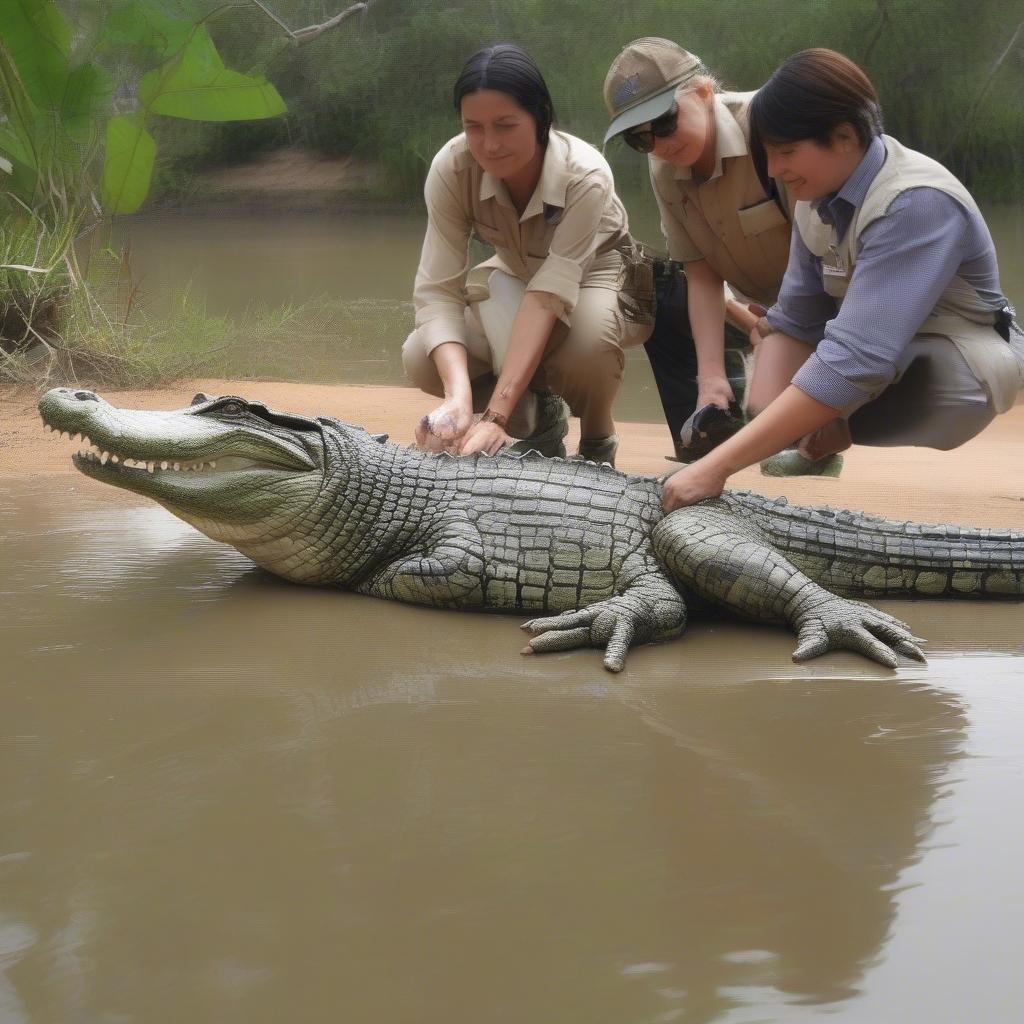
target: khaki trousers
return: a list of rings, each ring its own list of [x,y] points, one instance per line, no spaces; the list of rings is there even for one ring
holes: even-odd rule
[[[578,302],[569,316],[569,324],[557,321],[530,387],[548,388],[565,399],[574,415],[585,419],[589,413],[609,412],[620,386],[625,366],[624,349],[645,343],[652,326],[626,323],[617,300],[622,263],[606,258],[590,271],[580,288]],[[521,280],[497,268],[488,277],[485,297],[466,304],[465,335],[469,373],[473,386],[475,411],[483,411],[508,354],[512,324],[527,287]],[[443,396],[443,385],[418,329],[408,336],[402,351],[403,364],[410,382],[428,394]],[[509,429],[516,437],[532,434],[532,402],[522,403]]]
[[[871,446],[915,446],[949,451],[962,445],[982,431],[997,416],[997,410],[985,386],[975,375],[954,343],[942,336],[920,336],[911,340],[900,362],[900,377],[875,399],[844,411],[849,420],[850,433],[854,443]],[[1020,365],[1024,368],[1024,336],[1012,328],[1009,345]]]

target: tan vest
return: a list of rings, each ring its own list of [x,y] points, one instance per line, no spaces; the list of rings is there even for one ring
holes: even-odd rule
[[[834,226],[825,224],[809,202],[800,201],[795,204],[794,220],[802,240],[812,254],[821,258],[825,292],[842,301],[854,272],[861,234],[873,222],[886,214],[892,202],[905,190],[924,186],[941,190],[972,211],[977,212],[977,206],[967,189],[941,164],[922,154],[907,148],[889,136],[882,136],[886,150],[886,161],[872,182],[843,239],[838,242]],[[976,377],[987,388],[997,412],[1005,412],[1012,406],[1024,382],[1020,365],[1011,348],[994,330],[995,314],[967,281],[958,276],[953,278],[915,336],[944,336],[955,344]]]

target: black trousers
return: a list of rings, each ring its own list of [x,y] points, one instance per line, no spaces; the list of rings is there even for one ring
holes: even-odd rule
[[[654,329],[644,347],[653,371],[666,421],[674,444],[678,441],[680,429],[695,410],[697,397],[697,358],[689,321],[686,277],[678,265],[667,265],[664,269],[660,268],[655,283],[657,303]],[[749,345],[749,338],[733,325],[725,324],[726,372],[738,403],[742,403],[745,380],[741,354]]]

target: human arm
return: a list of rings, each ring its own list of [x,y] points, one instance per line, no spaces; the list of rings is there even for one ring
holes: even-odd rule
[[[685,264],[688,313],[697,359],[698,409],[711,403],[726,410],[735,399],[726,375],[724,352],[724,328],[726,308],[723,280],[705,259]]]
[[[442,382],[444,398],[443,403],[421,418],[415,429],[416,445],[428,451],[449,451],[456,447],[473,424],[472,392],[468,369],[467,350],[463,344],[456,342],[443,342],[431,351],[430,356]]]
[[[680,470],[668,478],[663,487],[663,505],[666,512],[721,494],[727,480],[734,473],[779,452],[800,438],[818,429],[839,415],[839,409],[824,404],[791,384],[755,418],[734,435],[696,462]]]
[[[447,146],[439,152],[432,164],[424,188],[427,223],[413,294],[417,330],[442,382],[444,397],[442,404],[421,419],[415,430],[416,443],[429,450],[449,450],[457,444],[472,423],[472,400],[465,344],[465,301],[463,289],[468,266],[468,245],[472,224],[470,213],[459,198],[451,148]]]

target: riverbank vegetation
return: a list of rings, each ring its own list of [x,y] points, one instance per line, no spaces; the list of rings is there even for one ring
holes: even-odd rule
[[[457,71],[472,52],[493,41],[516,41],[534,54],[553,88],[560,126],[596,142],[607,124],[600,91],[607,66],[623,44],[641,34],[664,35],[699,53],[728,88],[754,89],[786,55],[809,45],[827,45],[850,54],[868,69],[881,93],[889,132],[944,161],[984,200],[1020,200],[1024,190],[1024,20],[1001,0],[976,0],[967,19],[958,0],[568,0],[368,0],[234,0],[11,0],[0,5],[0,380],[50,382],[82,375],[105,384],[156,383],[190,372],[213,372],[223,354],[248,351],[231,339],[283,337],[291,325],[327,314],[307,310],[254,311],[236,322],[208,316],[188,297],[158,318],[131,286],[125,255],[103,251],[109,218],[154,202],[179,203],[194,198],[201,171],[233,166],[284,145],[378,169],[374,178],[360,187],[363,197],[416,204],[431,156],[459,127],[449,94]],[[614,143],[607,152],[624,194],[645,192],[646,163]],[[87,235],[92,256],[83,268],[78,259]]]
[[[640,35],[663,35],[700,54],[728,88],[755,89],[787,55],[809,46],[829,46],[848,54],[866,67],[881,94],[888,130],[907,144],[944,161],[983,200],[1011,200],[1024,196],[1024,13],[1004,0],[976,0],[967,16],[960,0],[585,0],[377,0],[345,33],[327,36],[302,47],[283,47],[257,11],[218,21],[215,32],[220,49],[233,60],[247,62],[275,83],[288,103],[288,114],[272,121],[226,125],[167,125],[167,185],[180,185],[197,166],[235,162],[261,150],[291,144],[328,154],[355,154],[381,167],[377,189],[383,196],[416,201],[431,156],[458,128],[450,97],[455,74],[472,51],[493,41],[516,41],[532,52],[548,79],[563,127],[592,141],[600,140],[607,122],[600,94],[606,69],[622,45]],[[297,25],[322,16],[325,0],[275,0],[272,7],[285,20]],[[615,143],[608,152],[623,187],[640,184],[646,168]]]
[[[0,380],[73,378],[82,365],[107,380],[130,366],[140,373],[138,334],[117,308],[99,302],[97,287],[81,267],[79,252],[83,237],[102,229],[112,215],[134,212],[148,196],[158,144],[150,129],[161,118],[225,122],[276,117],[286,109],[276,89],[263,76],[234,71],[225,64],[209,31],[210,11],[180,0],[115,0],[102,6],[71,0],[9,0],[0,7]]]

